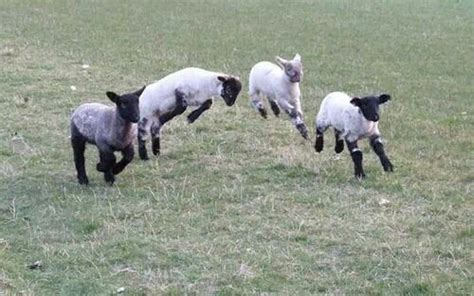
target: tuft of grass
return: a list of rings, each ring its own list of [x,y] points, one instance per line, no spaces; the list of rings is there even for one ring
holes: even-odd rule
[[[474,143],[472,132],[474,126],[472,101],[474,69],[472,58],[474,2],[430,0],[408,4],[404,1],[310,1],[230,0],[156,1],[79,1],[72,3],[0,0],[0,88],[0,117],[0,294],[72,294],[109,295],[121,292],[128,295],[169,294],[365,294],[444,295],[472,293]],[[147,162],[136,159],[118,178],[113,188],[106,185],[95,167],[98,157],[95,146],[86,150],[86,166],[91,184],[87,188],[77,185],[72,159],[68,123],[71,112],[81,103],[96,101],[109,104],[104,92],[133,90],[189,65],[241,76],[244,88],[235,105],[229,109],[218,98],[212,108],[190,126],[182,115],[163,128],[162,155]],[[250,106],[246,90],[249,69],[258,61],[273,60],[275,56],[292,57],[296,52],[301,53],[306,73],[301,85],[306,122],[311,131],[322,98],[331,91],[342,90],[354,95],[388,92],[394,99],[383,111],[380,127],[396,172],[387,175],[367,143],[361,141],[367,177],[362,183],[354,179],[352,163],[346,151],[336,157],[329,134],[324,151],[316,155],[311,142],[304,142],[284,115],[263,120]],[[30,269],[26,266],[41,260],[43,269]]]
[[[403,289],[401,294],[404,295],[408,296],[417,295],[430,295],[434,293],[429,284],[423,283],[417,283],[413,285],[405,288]]]

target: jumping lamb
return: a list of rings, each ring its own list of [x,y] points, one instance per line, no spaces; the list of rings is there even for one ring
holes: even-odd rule
[[[329,126],[334,128],[336,141],[335,152],[340,154],[344,147],[343,139],[345,139],[346,143],[354,164],[355,177],[359,179],[364,178],[365,174],[362,165],[363,156],[361,151],[358,147],[357,141],[364,138],[369,138],[371,147],[378,156],[385,171],[389,172],[393,171],[393,166],[388,157],[386,156],[378,127],[379,115],[379,105],[383,104],[391,99],[390,95],[384,94],[378,96],[356,97],[352,98],[345,93],[341,92],[334,92],[327,95],[323,100],[318,114],[315,121],[316,125],[316,133],[315,150],[320,153],[323,149],[323,134]]]
[[[79,106],[72,114],[70,123],[71,133],[71,142],[74,154],[75,165],[79,184],[89,185],[89,181],[86,174],[84,152],[86,147],[86,143],[96,145],[99,151],[100,161],[96,167],[97,170],[104,173],[104,178],[107,183],[111,185],[115,182],[115,175],[119,174],[132,160],[134,156],[133,140],[136,133],[136,124],[139,120],[139,97],[145,88],[144,87],[138,91],[120,96],[113,92],[107,92],[106,94],[111,101],[115,103],[115,107],[111,107],[98,103],[89,103]],[[118,162],[116,162],[115,151],[120,151],[124,157]]]
[[[250,72],[249,81],[249,94],[253,107],[257,109],[263,118],[267,118],[267,112],[261,99],[261,96],[265,96],[268,100],[273,113],[278,117],[280,113],[280,106],[288,114],[293,124],[298,130],[304,139],[308,139],[308,133],[307,128],[303,120],[303,113],[301,107],[300,96],[301,94],[299,85],[303,76],[303,67],[300,55],[296,54],[294,58],[289,61],[277,56],[276,59],[278,66],[270,62],[260,62],[253,66]]]
[[[210,108],[213,101],[213,97],[220,95],[228,106],[232,106],[235,102],[238,95],[242,87],[242,85],[238,77],[222,73],[213,72],[198,68],[186,68],[171,74],[148,86],[140,97],[140,120],[138,126],[138,135],[139,155],[142,160],[149,160],[146,145],[146,140],[151,132],[152,146],[152,153],[157,156],[160,152],[160,131],[164,124],[176,116],[181,114],[186,110],[189,105],[198,107],[190,113],[187,118],[189,123],[193,123],[202,113]]]

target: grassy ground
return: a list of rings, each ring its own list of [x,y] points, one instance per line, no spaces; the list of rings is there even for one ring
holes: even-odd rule
[[[0,0],[0,117],[0,294],[127,294],[247,294],[269,292],[300,294],[470,294],[473,290],[473,241],[474,123],[473,117],[474,69],[474,6],[472,1],[334,0],[318,1],[228,0],[160,1],[28,1]],[[182,67],[193,65],[240,75],[246,87],[248,73],[253,63],[279,55],[290,58],[298,51],[302,56],[306,71],[302,87],[305,120],[314,134],[313,120],[323,96],[333,90],[344,90],[355,95],[389,92],[394,101],[383,110],[381,129],[396,172],[386,175],[366,143],[362,144],[368,178],[360,183],[352,177],[352,164],[347,152],[336,158],[329,133],[326,149],[318,156],[309,142],[304,142],[285,117],[263,120],[250,106],[245,87],[235,106],[228,108],[220,100],[193,125],[186,124],[184,115],[170,123],[163,131],[162,156],[145,163],[136,159],[110,188],[94,169],[98,154],[92,146],[86,153],[90,187],[77,186],[68,137],[68,119],[72,109],[84,102],[97,101],[108,103],[105,90],[122,92],[140,87]],[[40,259],[43,268],[32,270],[26,266]]]

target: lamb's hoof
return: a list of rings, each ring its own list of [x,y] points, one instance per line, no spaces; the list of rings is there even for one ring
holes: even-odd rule
[[[189,124],[191,124],[195,122],[200,115],[201,113],[198,111],[197,110],[200,110],[198,109],[192,112],[187,116],[187,120]]]
[[[149,160],[148,154],[146,150],[147,149],[139,149],[139,155],[140,159],[145,160],[143,161]]]
[[[271,108],[273,112],[276,117],[279,117],[280,112],[281,112],[279,107],[278,106],[275,102],[271,101],[270,104]]]
[[[160,153],[160,142],[159,138],[157,138],[153,140],[152,145],[152,153],[156,156],[158,156]]]
[[[258,110],[260,114],[263,118],[267,119],[268,116],[267,113],[266,109],[262,108],[259,108]]]
[[[77,179],[79,180],[78,181],[80,185],[84,185],[88,186],[89,185],[89,181],[87,177],[81,177]]]
[[[343,151],[344,147],[344,142],[342,141],[338,141],[336,142],[335,151],[337,153],[341,153]]]
[[[364,172],[359,172],[361,173],[355,173],[356,180],[357,179],[360,181],[366,178],[366,176]]]
[[[385,162],[387,163],[383,163],[383,167],[385,172],[393,172],[393,166],[390,161]]]
[[[300,133],[302,137],[306,140],[308,140],[308,131],[306,126],[304,125],[306,124],[300,123],[302,124],[297,124],[296,127]]]
[[[101,172],[105,172],[106,170],[105,165],[103,163],[99,162],[100,163],[97,163],[96,167],[97,171]]]
[[[114,184],[115,178],[113,174],[111,175],[105,175],[104,178],[105,182],[109,185],[112,186]]]
[[[113,168],[112,171],[113,175],[117,175],[121,173],[124,170],[128,163],[126,164],[120,163],[116,163]]]
[[[316,136],[316,139],[314,147],[316,152],[320,153],[323,149],[323,147],[324,141],[322,136]]]

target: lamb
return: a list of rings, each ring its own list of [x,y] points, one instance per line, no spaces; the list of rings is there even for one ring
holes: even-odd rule
[[[89,185],[89,181],[86,174],[84,152],[86,147],[86,143],[96,145],[99,151],[100,161],[96,166],[97,170],[104,173],[104,178],[107,183],[111,185],[115,182],[115,175],[119,174],[132,161],[134,154],[133,140],[136,132],[136,124],[139,119],[139,97],[145,88],[145,87],[135,92],[126,94],[120,96],[113,92],[107,92],[106,94],[111,101],[115,103],[115,108],[98,103],[89,103],[79,106],[73,113],[70,120],[71,136],[71,142],[74,154],[75,165],[79,184]],[[123,157],[118,163],[113,151],[120,151]]]
[[[362,153],[357,144],[357,141],[364,138],[369,138],[371,147],[378,156],[385,172],[393,172],[393,166],[388,157],[386,156],[378,127],[379,115],[379,105],[383,104],[391,99],[390,95],[384,94],[377,96],[369,96],[361,98],[357,97],[352,98],[345,93],[341,92],[334,92],[327,95],[323,100],[318,114],[315,121],[316,127],[316,133],[315,150],[320,153],[323,149],[323,134],[327,128],[331,126],[334,128],[336,141],[335,152],[340,154],[344,147],[343,139],[345,139],[346,143],[354,164],[355,177],[359,179],[366,177],[362,165]]]
[[[210,108],[213,102],[212,97],[220,95],[228,106],[233,106],[242,87],[242,85],[238,77],[191,67],[177,71],[148,86],[140,97],[140,120],[138,126],[138,137],[139,155],[142,160],[149,159],[146,147],[146,140],[151,132],[152,151],[154,155],[159,155],[160,151],[160,137],[161,129],[165,123],[169,121],[176,116],[181,114],[186,110],[189,105],[198,107],[190,113],[187,118],[189,123],[193,123],[202,113]]]
[[[275,116],[279,117],[280,111],[280,107],[288,114],[293,124],[298,130],[304,139],[308,139],[308,133],[307,128],[303,120],[303,113],[301,107],[300,96],[301,94],[299,85],[303,76],[303,67],[300,55],[296,54],[294,58],[289,61],[277,56],[276,59],[278,66],[270,62],[260,62],[253,66],[250,72],[249,81],[249,95],[253,106],[260,114],[263,118],[267,119],[267,112],[261,99],[262,95],[266,97]]]

